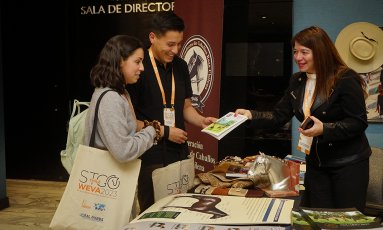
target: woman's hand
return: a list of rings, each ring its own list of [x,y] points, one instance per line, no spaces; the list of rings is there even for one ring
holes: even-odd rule
[[[136,120],[137,125],[136,132],[140,131],[144,126],[144,122],[140,120]]]
[[[323,124],[320,120],[313,116],[310,116],[310,118],[314,121],[314,125],[310,128],[305,130],[299,127],[298,130],[299,132],[308,137],[313,137],[318,136],[323,134]]]
[[[160,134],[163,139],[164,136],[164,127],[162,124],[160,127]]]
[[[235,116],[237,116],[239,114],[246,116],[250,121],[252,119],[252,115],[250,111],[245,109],[237,109],[235,112]]]

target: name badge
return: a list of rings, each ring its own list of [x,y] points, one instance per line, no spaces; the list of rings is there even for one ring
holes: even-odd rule
[[[301,133],[299,137],[299,139],[297,149],[298,150],[308,155],[310,154],[311,144],[312,146],[313,137],[308,137],[304,135]]]
[[[174,108],[164,108],[164,125],[167,126],[171,127],[175,127],[175,112]]]

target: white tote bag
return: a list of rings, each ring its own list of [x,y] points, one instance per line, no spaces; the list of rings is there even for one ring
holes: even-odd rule
[[[153,185],[154,191],[154,200],[155,202],[166,196],[174,194],[185,193],[194,186],[195,169],[194,166],[194,157],[189,156],[189,158],[184,160],[175,162],[170,164],[165,167],[159,168],[154,170],[152,174]]]
[[[101,150],[96,148],[80,145],[77,151],[75,160],[67,185],[57,209],[49,226],[52,229],[91,230],[118,230],[129,223],[141,164],[141,160],[137,159],[127,163],[120,163],[114,159],[108,151]]]

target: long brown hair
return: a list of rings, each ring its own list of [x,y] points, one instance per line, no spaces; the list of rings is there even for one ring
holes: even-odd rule
[[[362,77],[353,70],[348,67],[342,59],[339,54],[335,46],[332,41],[328,35],[322,28],[315,26],[311,26],[299,32],[293,37],[292,42],[292,47],[294,47],[296,42],[312,50],[315,70],[317,78],[316,79],[316,87],[314,95],[328,99],[330,95],[332,90],[339,79],[346,71],[352,71],[359,76],[359,80],[362,87],[364,90],[366,88],[366,84]]]

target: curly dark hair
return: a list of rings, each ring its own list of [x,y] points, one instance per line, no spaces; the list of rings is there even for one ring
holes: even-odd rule
[[[93,67],[90,72],[90,77],[92,86],[97,87],[108,87],[115,90],[121,94],[125,93],[125,81],[120,67],[121,61],[125,60],[134,53],[134,51],[140,48],[144,49],[141,41],[135,37],[127,35],[116,35],[108,40],[105,45],[101,51],[97,63]]]

